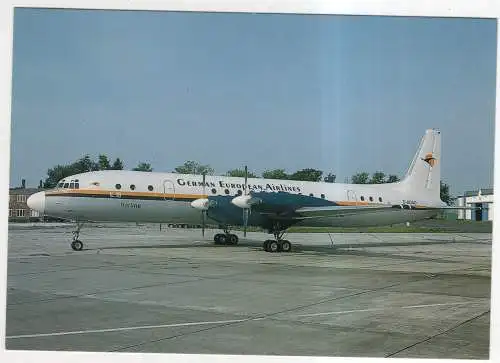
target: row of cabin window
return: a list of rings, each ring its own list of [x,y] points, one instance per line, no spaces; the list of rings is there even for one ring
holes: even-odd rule
[[[117,184],[116,183],[115,188],[119,190],[122,187],[121,184]],[[153,191],[154,187],[152,185],[148,185],[148,189],[149,191]],[[130,187],[131,190],[135,190],[136,188],[137,187],[133,184],[131,184]]]
[[[371,202],[373,202],[373,198],[371,195],[369,198],[370,203]],[[363,201],[366,199],[364,198],[366,197],[362,196],[360,197],[361,201]],[[379,202],[382,202],[382,198],[380,197],[378,198]]]
[[[62,188],[79,189],[79,185],[78,180],[73,181],[75,182],[65,183],[59,183],[57,187]],[[153,191],[154,187],[152,185],[148,185],[148,189],[149,191]],[[121,184],[116,184],[115,186],[117,190],[121,189]],[[130,187],[131,190],[135,190],[136,186],[133,184],[131,184]],[[230,195],[230,190],[226,189],[224,191],[226,195]],[[211,190],[212,194],[216,194],[217,190],[214,188],[212,189]],[[242,191],[238,189],[237,194],[238,195],[242,195]],[[369,198],[369,202],[373,202],[373,198],[371,195]],[[360,198],[362,202],[363,201],[365,200],[365,196],[361,196]],[[321,198],[325,200],[325,194],[321,194]],[[379,202],[382,202],[382,198],[380,197],[378,198]],[[312,193],[308,195],[312,197],[315,195]]]
[[[116,184],[115,186],[117,190],[121,189],[121,184]],[[214,188],[211,189],[212,194],[217,194],[217,190]],[[153,191],[153,189],[154,189],[152,185],[149,185],[148,188],[149,191]],[[229,195],[230,193],[231,192],[227,189],[224,190],[224,191],[226,195]],[[131,190],[135,190],[136,186],[132,184],[130,187]],[[237,193],[237,195],[242,195],[242,190],[238,190]],[[325,194],[321,194],[321,198],[324,199],[325,199]],[[312,197],[314,196],[313,193],[311,193],[308,195]]]

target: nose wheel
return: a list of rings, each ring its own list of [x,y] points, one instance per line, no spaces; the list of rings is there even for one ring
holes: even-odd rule
[[[75,240],[71,242],[71,248],[75,251],[81,251],[83,248],[83,243],[79,240]]]
[[[83,248],[83,244],[79,239],[79,237],[80,231],[83,225],[83,223],[77,223],[77,227],[75,231],[73,231],[73,239],[70,245],[73,250],[76,251],[81,251]]]

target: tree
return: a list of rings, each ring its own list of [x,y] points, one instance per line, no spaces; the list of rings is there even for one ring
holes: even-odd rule
[[[99,169],[99,165],[91,159],[89,155],[86,155],[73,164],[74,167],[77,171],[77,173],[81,173],[100,170]]]
[[[378,171],[374,173],[373,172],[370,182],[370,184],[381,184],[385,183],[384,178],[385,180],[385,173],[381,172],[382,171]]]
[[[186,161],[183,165],[176,167],[175,170],[176,173],[185,174],[201,174],[205,173],[209,175],[213,175],[215,170],[208,165],[202,165],[197,162],[193,161]]]
[[[111,168],[113,170],[122,170],[124,169],[124,165],[120,158],[116,158]]]
[[[150,163],[140,162],[137,167],[132,169],[134,171],[150,172],[154,171],[153,170]]]
[[[47,189],[54,188],[57,184],[57,182],[71,175],[76,174],[75,171],[74,165],[70,164],[71,165],[57,165],[47,171],[47,177],[43,183],[43,188]]]
[[[71,164],[63,165],[57,165],[47,171],[47,177],[44,182],[43,185],[44,188],[52,188],[56,186],[58,181],[72,175],[93,171],[99,170],[99,164],[91,160],[89,155],[85,155],[85,156],[75,162]]]
[[[368,184],[368,180],[369,174],[366,172],[362,172],[356,174],[351,177],[351,182],[354,184]]]
[[[396,175],[389,175],[386,181],[386,183],[394,183],[400,181],[400,178]]]
[[[297,171],[289,176],[291,180],[310,181],[315,182],[319,182],[323,173],[322,171],[310,168],[308,168]]]
[[[331,173],[330,173],[325,177],[323,178],[324,182],[331,183],[335,183],[336,177],[336,175]]]
[[[262,177],[266,179],[287,179],[290,177],[289,176],[285,171],[284,169],[275,169],[271,170],[267,170],[262,173]]]
[[[226,175],[230,177],[245,177],[245,170],[243,169],[232,169],[227,172]],[[249,171],[247,173],[249,178],[256,178],[256,174],[253,173]]]
[[[450,194],[449,191],[449,185],[447,184],[442,181],[440,181],[440,199],[448,205],[451,205],[454,199]]]
[[[107,170],[111,169],[111,166],[107,156],[103,154],[100,154],[98,157],[98,164],[99,170]]]

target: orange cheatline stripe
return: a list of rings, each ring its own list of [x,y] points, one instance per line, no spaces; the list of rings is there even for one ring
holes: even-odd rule
[[[61,190],[46,192],[46,195],[51,196],[62,196],[66,194],[91,195],[107,195],[112,194],[116,195],[119,194],[123,196],[136,197],[149,197],[172,198],[183,198],[190,199],[207,198],[209,195],[197,194],[166,193],[146,192],[134,192],[130,191],[110,190],[104,190],[82,189],[67,189],[65,190]]]
[[[364,202],[348,201],[338,201],[334,203],[336,203],[341,206],[365,206],[370,204],[368,202]],[[376,204],[375,202],[374,204]]]

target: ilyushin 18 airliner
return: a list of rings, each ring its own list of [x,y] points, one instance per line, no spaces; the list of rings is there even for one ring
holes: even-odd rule
[[[79,239],[80,230],[84,222],[92,221],[98,222],[183,223],[201,224],[203,236],[206,222],[217,224],[225,231],[214,235],[215,244],[237,244],[238,236],[230,232],[230,226],[243,226],[245,237],[247,226],[259,226],[275,236],[275,240],[265,240],[263,247],[266,252],[289,252],[292,247],[291,242],[282,238],[286,230],[292,225],[311,226],[363,226],[386,225],[431,218],[443,209],[460,209],[455,207],[448,207],[440,198],[440,178],[441,132],[435,129],[428,129],[424,136],[404,178],[399,182],[383,184],[349,184],[201,175],[113,170],[87,172],[67,177],[60,181],[54,189],[35,193],[27,201],[29,207],[46,215],[76,221],[76,227],[71,244],[72,249],[78,251],[83,249],[83,244]]]

